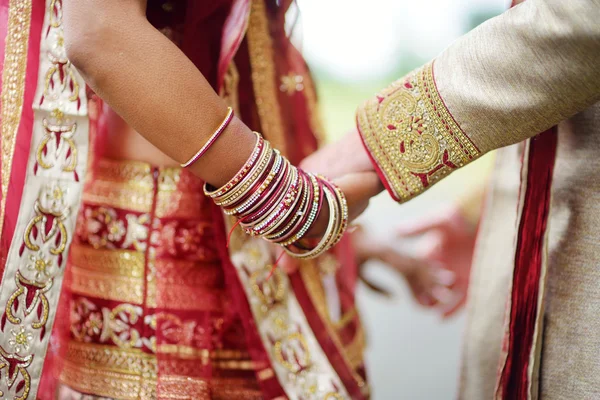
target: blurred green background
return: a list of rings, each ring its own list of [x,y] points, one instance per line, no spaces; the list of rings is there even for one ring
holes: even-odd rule
[[[397,50],[397,57],[391,71],[381,76],[372,76],[362,79],[357,82],[350,82],[346,79],[342,79],[336,74],[322,67],[311,65],[312,71],[316,81],[322,115],[328,141],[334,141],[354,127],[354,111],[359,104],[373,95],[379,90],[385,87],[395,80],[399,79],[409,72],[429,61],[430,59],[418,55],[400,46]],[[467,32],[473,29],[488,19],[497,15],[498,8],[491,3],[488,10],[484,5],[482,10],[478,8],[470,10],[462,31]],[[303,29],[310,29],[309,25]]]

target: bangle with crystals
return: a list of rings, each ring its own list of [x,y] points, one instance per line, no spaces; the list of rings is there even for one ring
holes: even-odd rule
[[[227,207],[234,203],[248,191],[248,190],[265,171],[274,159],[274,153],[268,141],[265,145],[257,163],[242,180],[229,191],[226,192],[221,196],[214,198],[215,204],[222,207]]]
[[[288,214],[281,224],[282,228],[278,232],[265,235],[265,239],[276,243],[282,240],[285,240],[286,236],[291,232],[293,232],[293,228],[302,217],[304,208],[307,204],[307,200],[309,197],[310,191],[308,185],[306,174],[299,174],[300,183],[299,192],[296,203],[290,207]]]
[[[272,188],[268,195],[268,198],[263,199],[249,210],[243,217],[242,227],[254,225],[260,223],[268,213],[276,207],[282,194],[285,190],[289,182],[290,175],[293,170],[289,162],[285,162],[286,170],[277,186]]]
[[[272,189],[271,184],[275,178],[275,185],[285,177],[285,170],[281,170],[286,166],[282,162],[282,158],[278,157],[272,161],[273,167],[269,170],[267,170],[264,179],[258,180],[253,187],[248,189],[244,196],[229,207],[225,207],[225,213],[228,215],[245,215],[247,211],[250,212],[261,199],[268,196],[268,190]],[[283,174],[277,174],[281,171]]]
[[[311,206],[310,210],[304,215],[303,220],[299,223],[300,228],[294,236],[287,240],[278,244],[285,247],[290,245],[301,239],[308,231],[316,219],[320,205],[323,199],[323,192],[321,189],[317,179],[313,174],[308,174],[312,184],[313,188],[313,199],[312,203],[308,202]]]
[[[308,175],[304,174],[301,174],[303,183],[304,191],[303,200],[292,216],[292,218],[287,227],[282,229],[280,233],[268,236],[265,238],[279,244],[287,241],[297,233],[299,229],[306,221],[309,215],[309,208],[314,200],[313,195],[314,187]]]
[[[308,173],[295,167],[266,141],[257,134],[258,138],[253,152],[241,171],[224,186],[215,190],[206,185],[205,192],[218,205],[223,208],[225,214],[233,216],[239,220],[238,224],[246,234],[260,237],[283,246],[286,252],[294,257],[304,259],[318,257],[332,247],[341,239],[348,224],[348,206],[344,195],[338,187],[323,177]],[[329,215],[324,235],[320,238],[310,242],[318,241],[315,247],[300,242],[314,226],[325,202],[329,210]]]
[[[333,240],[335,239],[340,221],[339,220],[340,217],[338,213],[340,211],[336,205],[336,195],[325,185],[323,189],[325,196],[327,200],[330,212],[328,225],[324,235],[319,243],[312,249],[302,253],[298,253],[291,250],[289,246],[285,247],[285,252],[296,258],[303,259],[311,259],[319,256],[329,249]]]
[[[340,218],[341,218],[339,226],[337,230],[336,236],[332,242],[330,246],[331,247],[335,246],[342,238],[348,226],[348,221],[349,219],[347,202],[346,198],[344,194],[339,187],[330,181],[323,177],[322,178],[325,185],[329,187],[331,191],[335,193],[339,204],[341,208],[340,213],[341,213]]]

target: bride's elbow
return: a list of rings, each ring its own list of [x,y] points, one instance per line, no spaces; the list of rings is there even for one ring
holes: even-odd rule
[[[90,69],[94,62],[94,58],[100,56],[103,49],[102,43],[105,42],[110,34],[109,29],[111,28],[104,27],[96,22],[89,24],[82,23],[79,21],[69,26],[65,23],[64,30],[64,44],[67,58],[80,72],[84,73]]]

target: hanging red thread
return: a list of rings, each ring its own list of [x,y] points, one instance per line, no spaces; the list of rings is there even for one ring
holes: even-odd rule
[[[272,267],[269,273],[269,274],[266,279],[267,281],[270,279],[274,272],[277,267],[278,264],[282,257],[285,253],[286,252],[282,252],[278,257]]]
[[[235,229],[245,218],[240,218],[242,219],[236,220],[238,221],[234,224],[229,232],[227,239],[226,246],[228,249],[230,244],[231,238]]]

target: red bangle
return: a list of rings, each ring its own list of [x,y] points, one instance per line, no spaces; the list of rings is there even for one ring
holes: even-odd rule
[[[233,108],[228,107],[228,112],[226,116],[220,125],[217,129],[201,149],[189,160],[180,166],[184,168],[189,166],[196,162],[199,158],[205,154],[209,148],[213,145],[229,124],[233,117]]]

